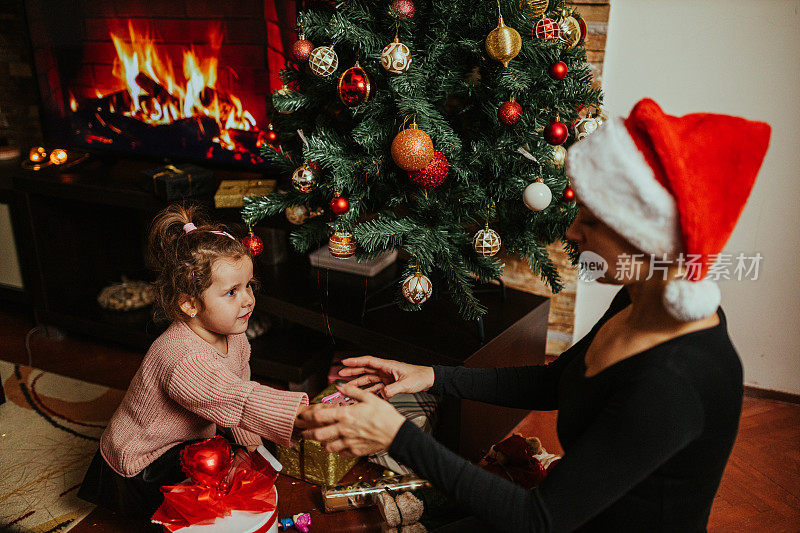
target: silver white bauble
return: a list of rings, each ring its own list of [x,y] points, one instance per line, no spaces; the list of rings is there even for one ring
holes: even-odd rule
[[[542,182],[538,181],[528,185],[523,192],[523,201],[528,208],[534,211],[540,211],[548,207],[552,199],[552,193],[548,186]]]
[[[412,60],[409,48],[395,37],[394,41],[386,46],[382,51],[381,56],[381,64],[387,72],[398,74],[407,71],[411,64]]]
[[[501,238],[497,232],[487,227],[487,228],[479,230],[473,237],[473,249],[479,254],[485,257],[490,257],[495,255],[500,251],[501,245]]]
[[[322,46],[313,49],[309,57],[309,68],[316,76],[328,76],[334,73],[338,66],[338,56],[332,47]]]

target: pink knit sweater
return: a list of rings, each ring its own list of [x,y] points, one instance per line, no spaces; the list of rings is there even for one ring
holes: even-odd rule
[[[224,356],[182,322],[175,322],[151,345],[124,398],[101,437],[100,450],[107,463],[122,476],[129,477],[136,475],[172,446],[188,440],[208,438],[214,435],[217,427],[230,428],[237,443],[244,445],[261,444],[260,437],[289,446],[298,407],[309,403],[306,393],[281,391],[250,381],[250,346],[245,334],[228,336],[228,353]]]

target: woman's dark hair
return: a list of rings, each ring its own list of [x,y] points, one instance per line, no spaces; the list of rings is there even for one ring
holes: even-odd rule
[[[202,308],[201,294],[212,284],[212,268],[214,261],[220,258],[228,258],[237,259],[248,254],[248,249],[241,241],[222,234],[211,233],[227,231],[225,225],[210,223],[200,206],[172,204],[159,213],[152,222],[148,243],[148,260],[150,265],[159,275],[154,283],[155,293],[155,317],[164,319],[182,320],[186,319],[179,306],[183,295],[195,298]],[[184,224],[193,223],[197,228],[187,233],[184,229]]]

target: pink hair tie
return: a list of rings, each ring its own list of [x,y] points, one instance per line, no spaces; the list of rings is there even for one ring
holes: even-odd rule
[[[186,234],[190,233],[198,228],[191,222],[184,224],[183,229]],[[232,235],[227,232],[223,231],[211,231],[209,232],[218,235],[225,236],[233,240],[237,240]]]
[[[237,240],[232,235],[227,232],[223,231],[211,231],[211,233],[219,235],[225,236],[233,240]]]

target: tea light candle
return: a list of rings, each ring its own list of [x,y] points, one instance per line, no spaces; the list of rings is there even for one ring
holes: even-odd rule
[[[50,159],[51,163],[58,165],[62,164],[66,162],[68,158],[67,152],[62,149],[54,149],[50,155]]]
[[[46,151],[43,147],[39,146],[40,147],[34,147],[30,149],[29,156],[29,160],[34,163],[39,163],[45,161],[47,155]]]

